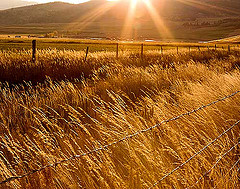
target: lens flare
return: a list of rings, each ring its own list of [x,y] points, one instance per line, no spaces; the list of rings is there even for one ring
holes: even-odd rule
[[[105,2],[98,7],[89,12],[81,17],[73,21],[72,22],[72,23],[67,26],[66,29],[78,29],[76,30],[81,31],[83,30],[94,21],[98,18],[102,16],[112,8],[115,4],[110,2]]]
[[[142,0],[145,4],[152,19],[153,20],[158,31],[160,36],[163,38],[167,39],[168,38],[173,39],[173,35],[172,35],[162,19],[159,14],[154,7],[150,1],[151,0]]]
[[[121,38],[123,38],[127,39],[132,38],[133,29],[134,21],[134,17],[136,10],[136,8],[138,0],[131,0],[129,8],[124,24],[121,36]]]
[[[165,24],[163,20],[152,4],[150,0],[131,0],[127,16],[126,17],[125,22],[123,28],[121,37],[131,39],[129,38],[134,38],[134,31],[137,32],[134,29],[135,25],[136,8],[138,3],[144,4],[147,9],[149,14],[155,25],[161,37],[167,39],[165,38],[170,38],[172,39],[173,37],[169,30]]]

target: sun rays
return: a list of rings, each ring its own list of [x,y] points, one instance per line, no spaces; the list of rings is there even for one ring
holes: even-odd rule
[[[90,24],[98,18],[102,16],[107,12],[114,6],[117,1],[113,1],[113,0],[110,2],[105,2],[101,4],[96,8],[92,10],[76,20],[75,19],[72,23],[76,24],[73,26],[71,23],[66,29],[72,28],[70,29],[74,28],[73,27],[80,31],[82,31]]]
[[[165,24],[163,20],[156,10],[153,6],[150,0],[142,0],[146,6],[151,17],[158,31],[160,36],[163,38],[173,38],[173,36],[170,32],[166,25]]]
[[[130,5],[128,11],[123,27],[121,35],[121,38],[129,38],[133,37],[133,33],[134,21],[135,13],[138,1],[139,0],[131,0],[130,3]]]
[[[158,32],[160,37],[163,38],[172,38],[172,36],[170,32],[166,26],[158,13],[153,6],[150,0],[129,0],[128,5],[129,3],[128,8],[121,33],[121,39],[138,39],[139,36],[137,35],[139,28],[138,24],[139,25],[138,21],[136,21],[136,11],[138,4],[142,4],[148,11],[148,13],[152,19]],[[110,0],[103,3],[99,3],[98,7],[92,10],[81,17],[75,20],[65,28],[67,30],[71,28],[71,29],[75,29],[81,32],[85,29],[93,22],[97,19],[105,14],[114,6],[118,3],[122,1],[126,1],[127,3],[127,0]],[[137,11],[140,12],[142,11]]]
[[[168,29],[160,15],[156,10],[153,5],[152,6],[151,0],[130,0],[130,4],[127,16],[126,17],[121,37],[124,38],[137,38],[136,34],[138,29],[136,25],[137,25],[136,21],[135,20],[136,9],[138,4],[140,3],[144,4],[151,18],[154,23],[156,28],[158,31],[160,37],[166,39],[173,38],[173,36]]]
[[[165,0],[104,0],[101,1],[94,1],[98,3],[96,8],[92,9],[85,14],[81,17],[73,21],[66,29],[75,29],[80,32],[81,32],[85,29],[97,19],[103,16],[119,3],[122,2],[124,5],[122,9],[121,8],[114,10],[116,14],[122,12],[125,16],[124,20],[116,20],[123,25],[121,25],[120,35],[121,39],[137,40],[140,39],[143,32],[147,33],[149,29],[157,30],[159,38],[164,39],[174,39],[173,31],[169,27],[168,29],[167,23],[169,22],[169,18],[161,16],[161,12],[154,7],[161,7],[164,11],[164,7],[170,2]],[[218,10],[222,12],[227,12],[236,14],[237,12],[205,2],[194,0],[171,0],[171,2],[179,2],[186,5],[202,10],[209,12],[212,10]],[[147,29],[146,25],[149,21],[148,16],[155,26]],[[146,15],[144,12],[140,17],[138,14],[145,11],[146,9]],[[144,9],[144,11],[141,10]]]

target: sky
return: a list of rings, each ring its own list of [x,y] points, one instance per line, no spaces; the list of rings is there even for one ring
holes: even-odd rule
[[[82,3],[87,1],[89,0],[34,0],[35,2],[40,3],[46,3],[50,2],[59,1],[70,3],[79,4],[77,3]],[[32,0],[27,0],[30,1]]]
[[[74,4],[85,2],[89,0],[0,0],[0,10],[11,8],[24,6],[29,5],[40,3],[44,3],[58,1],[66,2],[71,3],[76,3]]]

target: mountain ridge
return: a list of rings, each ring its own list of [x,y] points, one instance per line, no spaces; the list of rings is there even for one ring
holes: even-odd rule
[[[157,1],[152,1],[155,12],[147,10],[147,8],[143,3],[139,3],[136,8],[132,21],[126,22],[130,5],[129,1],[125,0],[114,2],[99,0],[95,0],[79,4],[74,4],[59,2],[40,4],[5,10],[0,10],[0,33],[5,34],[35,34],[44,35],[57,31],[61,36],[82,38],[95,37],[93,38],[128,39],[151,39],[162,40],[167,39],[162,26],[160,26],[161,19],[172,34],[174,39],[186,41],[192,40],[196,41],[212,40],[240,34],[240,19],[239,14],[240,4],[240,0],[204,0],[200,1],[192,0],[161,0],[162,4]],[[126,23],[128,24],[128,29],[133,34],[124,36],[122,32]],[[188,2],[196,2],[192,4]]]
[[[8,25],[15,24],[42,23],[67,23],[77,19],[105,4],[107,5],[112,4],[112,10],[110,10],[106,13],[107,17],[112,16],[118,12],[122,12],[120,19],[124,19],[127,13],[127,7],[130,5],[125,1],[114,2],[92,1],[79,4],[73,4],[61,2],[57,2],[41,4],[37,4],[33,5],[9,9],[0,11],[0,24]],[[200,17],[228,16],[237,13],[236,9],[240,8],[240,2],[234,0],[230,0],[232,4],[228,2],[228,6],[224,6],[223,0],[217,0],[212,6],[213,1],[209,0],[209,7],[204,10],[204,5],[199,5],[202,3],[196,3],[195,7],[183,2],[187,0],[182,1],[172,0],[161,0],[165,3],[163,8],[156,0],[153,4],[159,14],[170,19],[178,18],[183,20],[192,19]],[[219,4],[220,8],[216,8],[218,5],[215,4]],[[141,8],[142,11],[145,8]],[[206,0],[202,2],[207,2]]]

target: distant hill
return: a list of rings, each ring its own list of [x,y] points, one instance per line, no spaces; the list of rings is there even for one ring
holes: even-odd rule
[[[100,0],[93,0],[88,2],[79,4],[73,4],[58,2],[28,6],[0,11],[0,33],[41,33],[50,32],[56,30],[66,33],[73,31],[77,37],[118,37],[126,19],[129,6],[129,0],[124,0],[115,2]],[[240,11],[240,0],[160,0],[153,1],[153,6],[156,10],[156,13],[160,15],[162,19],[172,31],[176,38],[185,40],[188,37],[194,40],[207,40],[229,36],[233,32],[237,32],[240,27],[240,21],[239,17]],[[155,26],[147,9],[143,4],[139,4],[134,15],[135,23],[133,29],[141,25],[137,35],[141,38],[159,38],[159,31],[156,30],[157,26]],[[84,31],[82,30],[84,25],[88,26]],[[26,25],[29,30],[23,30]],[[21,26],[14,28],[12,26]]]
[[[102,6],[105,2],[96,0],[88,2],[75,5],[66,3],[58,2],[44,4],[40,4],[5,10],[0,11],[0,24],[8,25],[15,24],[43,23],[68,23],[76,20],[80,18],[89,12]],[[239,14],[240,4],[240,0],[208,0],[194,1],[197,3],[189,3],[193,0],[162,0],[161,4],[159,0],[154,2],[154,6],[157,10],[163,17],[166,17],[170,20],[190,20],[202,17],[224,16],[235,15]],[[105,13],[105,18],[114,17],[119,19],[123,19],[127,13],[127,7],[129,6],[127,0],[117,2],[109,2],[104,4],[114,4],[111,10]],[[141,7],[141,11],[145,8]],[[206,3],[210,4],[208,7]],[[101,19],[102,17],[97,18]]]

